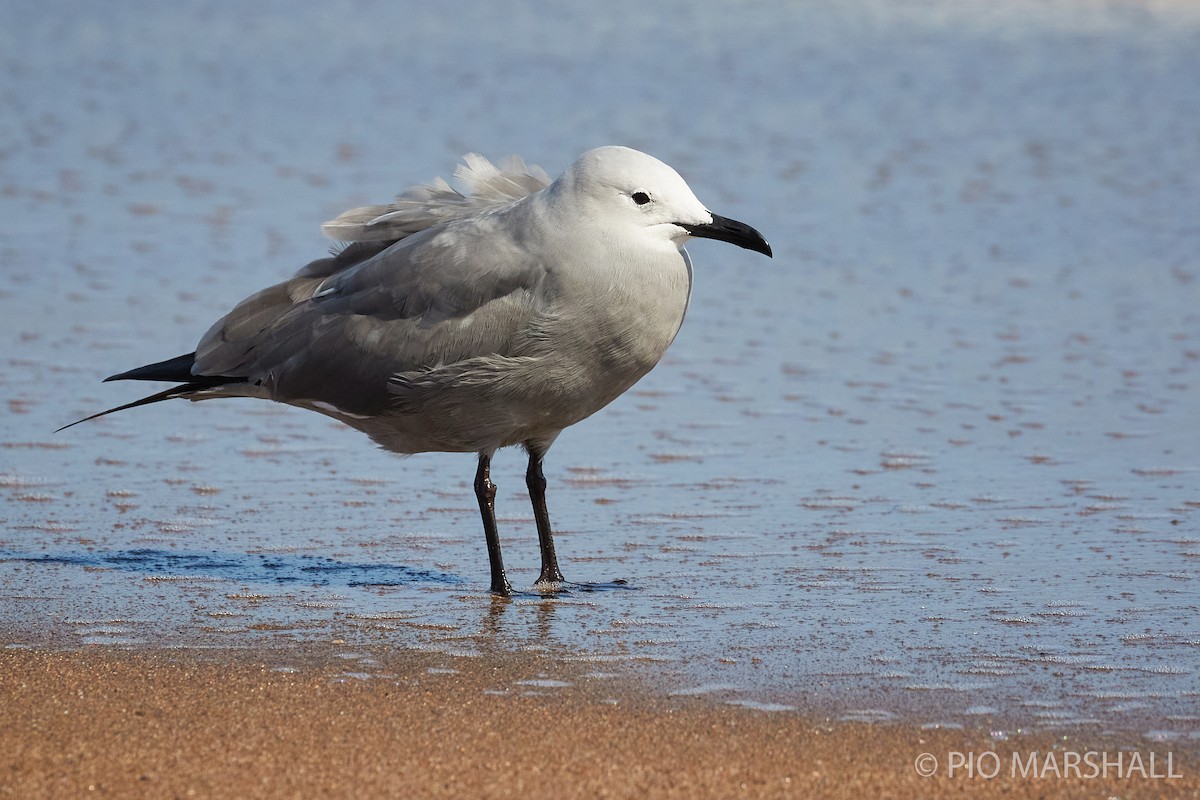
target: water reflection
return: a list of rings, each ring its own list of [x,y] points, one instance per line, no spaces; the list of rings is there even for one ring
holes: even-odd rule
[[[412,584],[458,585],[464,582],[458,576],[396,564],[382,563],[351,563],[326,557],[303,554],[264,554],[196,552],[142,548],[119,551],[85,551],[32,554],[0,549],[0,563],[7,561],[32,564],[119,569],[158,579],[184,577],[246,583],[279,584],[301,583],[319,587],[338,586],[354,587],[395,586]]]

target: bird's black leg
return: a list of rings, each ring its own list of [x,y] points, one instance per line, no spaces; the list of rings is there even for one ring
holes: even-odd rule
[[[562,583],[564,579],[558,566],[549,516],[545,497],[546,481],[542,471],[543,450],[527,442],[526,447],[529,457],[526,479],[529,493],[533,507],[538,534],[542,561],[541,570],[537,584]]]
[[[496,594],[506,596],[511,595],[511,586],[506,576],[503,564],[494,508],[494,501],[496,493],[496,485],[490,480],[490,454],[480,453],[474,487],[479,505],[484,527],[491,573],[491,591]]]

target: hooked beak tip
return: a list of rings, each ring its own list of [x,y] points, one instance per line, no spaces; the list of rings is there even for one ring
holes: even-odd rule
[[[707,238],[727,242],[746,249],[761,253],[773,259],[773,251],[766,239],[754,228],[741,222],[712,213],[712,223],[696,225],[681,225],[692,237]]]

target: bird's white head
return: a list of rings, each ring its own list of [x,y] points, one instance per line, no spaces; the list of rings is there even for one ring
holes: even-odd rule
[[[711,238],[729,242],[771,256],[771,250],[764,238],[750,226],[712,213],[701,203],[681,176],[672,167],[647,154],[622,146],[605,146],[586,151],[550,186],[550,192],[593,217],[593,221],[608,227],[639,231],[641,235],[672,242],[680,248],[691,237]]]

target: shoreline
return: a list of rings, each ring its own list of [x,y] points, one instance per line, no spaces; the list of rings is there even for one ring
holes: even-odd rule
[[[773,713],[697,697],[663,696],[628,676],[533,652],[458,659],[427,651],[342,652],[323,644],[263,650],[152,648],[113,650],[96,646],[72,650],[10,645],[0,651],[0,797],[102,796],[379,797],[405,796],[548,797],[556,796],[751,797],[940,797],[978,791],[1016,797],[1200,797],[1200,741],[1148,742],[1132,733],[1079,730],[1029,733],[994,742],[986,728],[928,729],[909,723],[838,722],[805,711]],[[1088,777],[1092,764],[1107,760],[1107,776]],[[931,757],[938,763],[933,777],[921,777]]]

